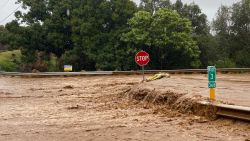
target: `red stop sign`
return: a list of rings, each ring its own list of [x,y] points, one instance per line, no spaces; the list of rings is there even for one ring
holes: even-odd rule
[[[150,59],[149,54],[148,53],[144,51],[142,51],[138,52],[135,56],[135,61],[138,65],[143,66],[147,65],[149,63]]]

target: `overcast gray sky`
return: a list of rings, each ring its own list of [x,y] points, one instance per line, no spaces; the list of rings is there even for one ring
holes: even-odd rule
[[[216,13],[218,9],[221,5],[225,5],[229,6],[233,4],[234,3],[241,1],[239,0],[182,0],[183,3],[191,3],[193,2],[199,5],[202,10],[202,12],[206,14],[207,16],[209,21],[212,21],[213,17],[214,18]],[[139,3],[140,0],[133,0],[137,3]],[[177,0],[172,0],[170,1],[174,2]]]
[[[199,5],[204,13],[208,16],[208,20],[211,21],[212,21],[213,17],[214,17],[217,10],[222,4],[225,5],[231,5],[236,2],[241,1],[239,0],[181,0],[185,3],[189,3],[194,2]],[[0,0],[0,25],[3,25],[10,21],[14,19],[14,11],[20,6],[15,4],[16,0]],[[140,0],[133,0],[137,3],[139,3]],[[176,0],[170,0],[173,2]]]

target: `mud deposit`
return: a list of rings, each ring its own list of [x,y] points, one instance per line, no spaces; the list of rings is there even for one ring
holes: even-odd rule
[[[250,124],[242,121],[228,120],[220,118],[212,121],[200,116],[193,115],[193,101],[204,99],[199,96],[193,96],[189,97],[185,91],[180,91],[162,87],[156,88],[152,87],[150,83],[146,83],[143,87],[139,83],[141,80],[141,76],[106,76],[55,78],[14,78],[0,77],[0,141],[25,141],[29,140],[44,141],[56,140],[61,141],[77,140],[82,141],[115,141],[119,140],[126,141],[130,140],[143,141],[151,141],[155,140],[164,141],[168,140],[171,141],[198,141],[202,140],[217,141],[229,140],[238,141],[245,141],[250,140]]]
[[[216,115],[216,111],[217,111],[216,107],[209,105],[205,106],[199,103],[199,102],[203,101],[204,102],[210,102],[209,98],[206,98],[199,95],[191,95],[188,93],[180,92],[172,90],[169,90],[165,88],[162,89],[162,88],[149,82],[150,83],[141,83],[134,86],[124,94],[123,95],[129,99],[134,100],[134,99],[138,101],[142,102],[147,105],[151,105],[152,107],[159,106],[164,106],[168,109],[174,111],[178,111],[179,113],[188,114],[198,115],[210,120],[214,120],[218,118]],[[156,81],[160,82],[163,80],[157,80]]]

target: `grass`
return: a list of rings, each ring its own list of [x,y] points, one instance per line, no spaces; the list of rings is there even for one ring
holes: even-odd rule
[[[14,50],[12,51],[8,51],[0,52],[0,71],[5,71],[10,72],[19,71],[19,66],[21,63],[21,51],[19,50]],[[46,61],[46,62],[48,65],[48,71],[50,72],[55,71],[59,71],[57,63],[57,59],[55,55],[51,55],[51,57],[49,61]],[[13,54],[15,54],[15,57],[13,57]]]
[[[0,71],[17,71],[19,69],[19,65],[21,60],[21,54],[20,50],[12,50],[14,51],[10,51],[0,52]],[[14,55],[16,56],[13,56]]]
[[[55,72],[59,71],[59,68],[57,63],[57,59],[55,55],[51,55],[51,57],[49,61],[47,62],[48,66],[48,71],[51,72]]]

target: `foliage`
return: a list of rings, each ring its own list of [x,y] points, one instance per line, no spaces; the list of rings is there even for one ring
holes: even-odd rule
[[[168,0],[142,0],[140,6],[140,8],[153,14],[158,10],[162,8],[165,8],[174,10],[178,12],[182,17],[187,18],[191,21],[192,25],[192,35],[191,35],[196,42],[201,52],[200,58],[201,64],[200,68],[201,67],[206,68],[209,62],[209,58],[215,58],[212,56],[208,56],[211,54],[206,54],[215,47],[211,46],[210,45],[214,43],[212,39],[211,40],[212,35],[209,33],[210,29],[208,25],[207,17],[206,16],[201,10],[198,5],[194,3],[188,4],[183,4],[181,0],[178,0],[174,3],[172,3]],[[208,41],[205,44],[204,41]]]
[[[151,13],[152,14],[153,14],[157,11],[162,8],[171,8],[172,6],[171,2],[169,1],[171,0],[141,0],[139,8]]]
[[[250,67],[250,60],[249,62],[250,53],[249,48],[250,50],[250,45],[249,41],[250,35],[250,0],[242,0],[241,2],[235,3],[232,7],[228,7],[222,6],[218,11],[217,16],[213,23],[213,30],[215,31],[216,35],[216,39],[218,40],[219,46],[219,50],[218,50],[222,57],[223,58],[228,58],[237,67]]]
[[[137,45],[141,49],[145,50],[149,52],[151,56],[152,65],[151,66],[152,68],[161,69],[179,68],[194,67],[194,68],[199,67],[200,63],[198,59],[200,53],[195,41],[190,36],[192,32],[191,23],[188,19],[182,17],[176,12],[171,10],[165,9],[159,9],[153,16],[149,12],[143,11],[138,11],[135,15],[129,22],[131,29],[128,33],[124,34],[124,41],[131,42]]]
[[[9,36],[9,32],[8,31],[4,26],[0,26],[0,43],[2,44],[6,44],[7,42],[7,37]]]
[[[250,0],[242,0],[236,3],[232,7],[221,6],[213,23],[211,32],[206,16],[202,11],[199,6],[194,3],[184,4],[181,0],[177,0],[173,3],[169,0],[142,0],[138,8],[132,0],[79,0],[75,1],[61,0],[17,0],[26,11],[18,11],[15,13],[16,19],[4,26],[0,26],[0,45],[8,46],[9,49],[19,49],[21,53],[20,69],[26,71],[31,71],[34,69],[42,71],[61,71],[64,64],[72,64],[74,71],[87,70],[132,70],[140,68],[134,63],[134,56],[137,51],[144,50],[148,52],[151,56],[151,62],[146,69],[166,69],[189,68],[206,68],[207,65],[215,65],[218,67],[249,67],[250,47],[249,41],[250,35]],[[8,67],[8,71],[12,66],[16,71],[16,64]]]
[[[128,27],[127,20],[132,17],[137,8],[135,4],[129,0],[112,0],[108,1],[104,0],[95,0],[97,1],[90,0],[74,1],[70,2],[66,0],[56,0],[52,1],[42,0],[19,0],[19,3],[22,3],[23,7],[29,9],[27,13],[23,13],[20,11],[16,12],[17,21],[24,23],[29,26],[25,27],[21,27],[13,21],[9,26],[12,28],[19,28],[19,30],[12,32],[21,36],[21,40],[18,41],[23,53],[25,57],[23,58],[24,62],[29,62],[33,63],[36,62],[36,58],[30,56],[35,56],[35,51],[42,51],[48,53],[52,53],[56,55],[61,66],[65,63],[69,63],[74,64],[76,72],[83,69],[90,70],[100,69],[107,70],[121,69],[125,68],[117,61],[122,61],[121,57],[128,57],[127,50],[127,45],[120,40],[122,32],[126,31]]]
[[[218,68],[235,68],[236,65],[231,59],[227,58],[223,58],[223,60],[218,60],[215,62],[215,66]]]
[[[48,64],[48,71],[51,72],[56,72],[60,71],[59,68],[57,60],[57,57],[53,54],[52,53],[49,57],[49,60],[48,58],[46,64]]]
[[[2,52],[0,54],[0,70],[7,71],[17,71],[19,70],[19,66],[21,58],[21,54],[20,50],[16,50],[12,51],[8,51]]]
[[[127,23],[128,19],[132,17],[134,13],[137,9],[134,3],[129,0],[115,0],[105,1],[101,0],[93,2],[92,0],[85,0],[81,5],[82,8],[74,11],[73,14],[77,17],[74,17],[72,28],[72,37],[75,45],[74,50],[67,52],[72,54],[71,58],[71,62],[75,64],[78,69],[93,70],[95,69],[100,70],[124,70],[124,67],[121,61],[126,58],[134,54],[128,54],[130,49],[120,39],[122,33],[129,29]],[[127,68],[129,68],[130,64],[128,64]]]

